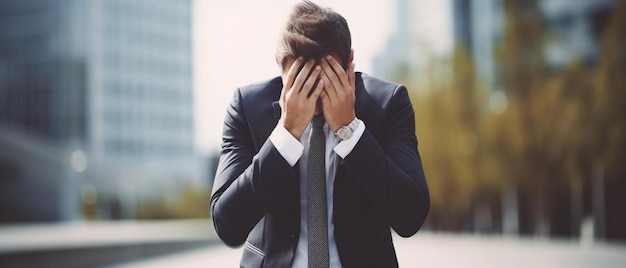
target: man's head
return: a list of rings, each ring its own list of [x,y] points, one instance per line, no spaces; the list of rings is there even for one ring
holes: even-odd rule
[[[345,19],[339,14],[331,9],[323,8],[309,1],[305,1],[295,6],[279,39],[276,57],[278,62],[284,70],[288,68],[287,64],[300,56],[306,59],[314,59],[318,60],[325,55],[333,55],[341,64],[346,71],[348,66],[352,60],[351,37],[349,28]]]

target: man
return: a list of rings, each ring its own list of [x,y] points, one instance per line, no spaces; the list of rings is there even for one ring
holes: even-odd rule
[[[394,267],[398,265],[392,241],[391,228],[401,236],[410,237],[418,231],[429,210],[429,194],[418,151],[413,110],[405,87],[354,72],[353,53],[348,26],[344,18],[336,12],[306,1],[296,5],[281,36],[276,55],[283,76],[237,89],[227,112],[224,125],[222,150],[211,200],[212,215],[217,234],[229,246],[244,246],[241,267]]]

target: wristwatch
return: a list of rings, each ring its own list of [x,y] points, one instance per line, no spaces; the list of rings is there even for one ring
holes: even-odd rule
[[[357,128],[359,124],[359,120],[355,117],[347,126],[343,126],[338,129],[335,133],[335,134],[341,141],[349,139]]]

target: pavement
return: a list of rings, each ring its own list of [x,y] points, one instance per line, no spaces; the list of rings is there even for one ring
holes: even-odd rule
[[[544,267],[548,268],[573,267],[626,267],[626,245],[620,244],[582,244],[576,241],[493,236],[446,234],[423,232],[409,238],[394,237],[395,244],[400,267],[479,267],[483,268],[496,267]],[[176,254],[128,263],[117,267],[237,267],[242,249],[232,249],[221,244],[217,244]]]
[[[219,243],[218,239],[209,220],[138,221],[102,221],[90,222],[84,221],[35,224],[28,224],[0,225],[0,267],[104,267],[186,251]]]
[[[217,237],[209,220],[178,220],[174,221],[144,221],[87,222],[17,225],[0,225],[0,267],[203,267],[238,267],[242,248],[227,248]],[[606,243],[572,240],[558,240],[542,238],[524,238],[509,236],[439,233],[421,231],[411,238],[394,237],[395,244],[400,267],[548,267],[552,268],[569,267],[626,267],[626,244]]]
[[[136,221],[132,220],[122,221],[86,221],[26,224],[0,225],[0,255],[30,251],[39,251],[80,248],[119,246],[128,246],[140,244],[199,241],[209,242],[218,240],[210,220],[206,219],[196,220],[174,220]]]

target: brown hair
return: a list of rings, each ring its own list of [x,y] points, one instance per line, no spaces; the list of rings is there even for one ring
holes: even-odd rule
[[[336,12],[327,8],[323,8],[316,4],[306,0],[295,6],[289,17],[285,27],[279,38],[278,48],[276,54],[280,63],[283,68],[288,58],[291,57],[295,58],[301,56],[307,59],[314,59],[318,60],[325,55],[332,54],[338,56],[344,69],[348,67],[351,51],[351,35],[345,18]]]

